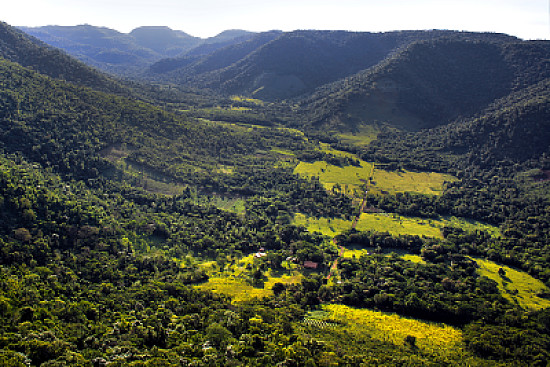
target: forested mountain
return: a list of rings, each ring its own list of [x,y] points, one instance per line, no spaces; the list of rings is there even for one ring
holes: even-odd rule
[[[170,78],[183,84],[209,88],[227,93],[251,95],[267,100],[290,98],[310,92],[323,85],[351,75],[376,65],[400,49],[414,41],[436,39],[444,36],[475,40],[490,39],[496,42],[513,38],[501,35],[463,33],[440,31],[417,31],[377,33],[363,33],[328,31],[296,31],[281,34],[265,43],[252,40],[243,45],[236,45],[231,49],[222,51],[210,56],[209,60],[214,58],[227,61],[215,63],[216,69],[198,69],[186,65],[176,73],[171,73]],[[225,52],[231,52],[237,47],[246,53],[237,54],[239,58],[226,58]]]
[[[78,61],[59,50],[49,47],[37,39],[28,37],[26,34],[0,21],[0,57],[20,64],[23,66],[32,68],[37,71],[50,77],[101,90],[118,93],[123,91],[123,87],[116,81],[97,71],[83,63]]]
[[[173,30],[167,27],[139,27],[126,34],[109,28],[86,25],[70,26],[19,27],[25,32],[37,38],[50,45],[64,50],[69,54],[91,65],[106,71],[124,75],[130,75],[161,59],[179,56],[201,46],[202,53],[226,46],[238,41],[252,33],[236,30],[223,32],[217,36],[206,39],[191,36],[181,31]]]
[[[0,26],[0,365],[13,366],[405,366],[547,366],[550,359],[550,88],[548,42],[525,42],[503,35],[443,31],[371,33],[305,31],[252,34],[235,31],[219,35],[224,47],[200,45],[185,57],[163,60],[147,73],[157,83],[128,92],[115,81],[6,24]],[[193,41],[163,28],[137,30],[144,49],[170,53],[173,39]],[[108,30],[89,28],[105,42],[113,36],[113,48],[133,47]],[[150,45],[149,30],[166,41]],[[298,95],[303,97],[290,103],[272,101]]]
[[[497,99],[504,97],[510,93],[543,80],[549,76],[548,61],[550,54],[550,44],[546,42],[501,42],[446,38],[437,40],[417,42],[375,67],[319,89],[315,94],[302,102],[307,114],[313,124],[329,123],[344,129],[353,129],[357,125],[371,123],[376,120],[386,122],[407,129],[415,130],[447,123],[459,116],[468,116],[484,108]]]

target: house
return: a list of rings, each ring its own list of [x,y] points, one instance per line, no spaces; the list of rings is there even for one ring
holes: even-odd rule
[[[303,266],[308,269],[317,269],[319,264],[317,262],[309,261],[304,261]]]

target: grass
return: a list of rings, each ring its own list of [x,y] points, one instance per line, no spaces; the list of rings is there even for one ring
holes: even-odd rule
[[[493,280],[497,283],[502,295],[507,299],[525,309],[532,310],[538,310],[550,307],[550,300],[537,296],[544,292],[549,293],[549,288],[545,286],[543,282],[532,277],[527,273],[502,265],[490,261],[479,259],[475,259],[480,268],[478,270],[479,274]],[[500,276],[498,272],[501,267],[505,272],[505,276]]]
[[[406,336],[413,336],[416,341],[415,345],[421,353],[444,357],[453,356],[467,359],[472,358],[465,349],[462,333],[459,329],[442,324],[428,322],[402,317],[396,314],[386,313],[364,309],[358,309],[342,305],[332,305],[323,305],[323,310],[328,313],[327,318],[343,324],[343,328],[350,334],[367,335],[375,339],[390,342],[396,345],[404,345]]]
[[[217,266],[216,262],[205,262],[200,265],[209,275],[209,280],[202,284],[196,286],[197,288],[214,292],[226,295],[232,298],[232,302],[237,303],[251,300],[255,298],[262,298],[272,295],[272,288],[275,283],[292,284],[299,283],[303,276],[296,270],[291,268],[280,272],[275,272],[270,269],[267,273],[267,278],[261,287],[257,287],[253,286],[247,282],[248,274],[247,266],[253,264],[254,260],[254,255],[252,254],[241,259],[234,264],[226,266],[222,271],[217,271]]]
[[[327,190],[331,190],[337,184],[341,185],[343,193],[355,196],[360,195],[369,181],[369,192],[376,194],[391,194],[408,192],[429,195],[438,195],[442,193],[446,182],[452,182],[457,180],[453,175],[430,172],[396,171],[388,171],[376,168],[372,182],[370,179],[373,174],[373,164],[359,159],[353,154],[332,149],[326,144],[321,144],[320,149],[324,152],[338,156],[356,159],[360,162],[360,166],[349,166],[341,167],[330,164],[324,161],[317,161],[312,163],[301,162],[296,166],[294,173],[307,178],[317,177]]]
[[[427,195],[439,195],[443,192],[444,186],[446,182],[452,182],[457,180],[454,176],[446,174],[431,172],[393,171],[389,171],[377,169],[375,173],[375,180],[369,185],[371,193],[378,194],[382,194],[387,193],[391,194],[409,192]]]
[[[400,257],[404,259],[405,260],[410,261],[414,263],[419,264],[426,265],[426,263],[422,258],[421,256],[410,254],[405,254]]]
[[[244,97],[245,96],[239,96],[235,95],[230,97],[230,99],[235,102],[246,102],[251,103],[257,105],[263,105],[264,103],[262,100]]]
[[[317,161],[313,163],[301,162],[295,168],[294,173],[304,177],[319,177],[319,180],[327,190],[331,190],[336,184],[340,184],[343,193],[357,196],[362,191],[361,187],[365,185],[372,173],[373,165],[367,162],[361,161],[361,167],[353,166],[339,167],[323,161]]]
[[[342,133],[335,135],[343,142],[351,145],[362,146],[366,146],[376,139],[381,130],[378,126],[374,125],[360,125],[356,132]]]
[[[442,238],[440,227],[442,226],[443,222],[435,220],[407,217],[377,213],[362,213],[355,229],[359,231],[368,231],[387,232],[393,235],[415,235],[436,238]],[[351,228],[352,221],[336,218],[318,218],[308,217],[302,214],[296,214],[294,218],[294,224],[304,226],[311,232],[319,232],[328,236],[333,237]]]
[[[445,226],[459,227],[467,232],[486,231],[494,237],[498,237],[501,235],[498,228],[484,223],[455,217],[443,217],[439,219],[426,219],[414,217],[406,217],[395,214],[377,213],[362,213],[356,227],[357,231],[368,231],[387,232],[394,236],[403,235],[412,235],[423,236],[433,238],[442,238],[441,229]],[[305,227],[309,232],[318,232],[326,236],[333,237],[351,228],[352,221],[339,218],[327,218],[323,217],[319,218],[309,217],[298,212],[294,217],[293,224]]]

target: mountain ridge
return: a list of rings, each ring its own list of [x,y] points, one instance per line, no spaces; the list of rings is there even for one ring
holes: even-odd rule
[[[192,36],[182,31],[176,30],[163,26],[148,26],[138,27],[127,33],[120,32],[106,27],[87,25],[67,26],[19,27],[23,31],[55,47],[63,49],[68,53],[85,62],[106,71],[124,75],[131,74],[148,65],[164,58],[174,57],[187,52],[201,45],[215,49],[230,44],[233,39],[245,37],[252,32],[237,30],[231,30],[223,32],[216,36],[203,39]]]

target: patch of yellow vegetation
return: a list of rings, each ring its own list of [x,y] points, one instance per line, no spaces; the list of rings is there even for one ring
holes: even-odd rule
[[[375,180],[369,186],[370,192],[378,194],[387,193],[393,194],[398,193],[410,192],[428,195],[438,195],[442,193],[446,182],[453,182],[458,179],[452,175],[430,172],[392,171],[377,169],[375,173]]]
[[[503,296],[510,301],[517,304],[524,309],[538,310],[550,307],[550,300],[536,296],[543,292],[549,292],[549,288],[545,284],[526,273],[512,268],[489,261],[480,259],[474,259],[480,267],[477,272],[481,275],[488,277],[496,282]],[[502,276],[497,272],[502,268],[506,274]]]
[[[425,265],[426,263],[422,258],[421,256],[417,255],[410,254],[406,254],[401,256],[404,260],[410,261],[414,263],[419,264]]]
[[[364,249],[356,248],[345,248],[342,256],[345,258],[354,258],[354,257],[358,259],[363,256],[369,254],[368,250]]]
[[[247,97],[234,95],[235,96],[231,96],[230,99],[235,102],[245,102],[252,103],[258,105],[264,105],[264,102],[261,100],[260,99],[248,98]]]
[[[252,300],[253,299],[271,296],[274,283],[293,284],[299,283],[303,277],[301,273],[294,269],[290,269],[280,273],[276,273],[270,270],[267,274],[267,280],[263,282],[262,287],[256,287],[247,282],[247,266],[253,264],[255,259],[253,253],[241,259],[234,265],[227,266],[225,270],[220,272],[216,272],[216,262],[206,262],[200,265],[210,276],[208,281],[196,286],[197,288],[210,291],[231,297],[234,303]]]
[[[366,309],[358,309],[342,305],[332,305],[323,305],[324,310],[330,313],[329,318],[343,323],[345,328],[349,333],[354,334],[368,335],[373,338],[390,342],[396,345],[403,345],[406,337],[409,336],[416,338],[416,345],[422,352],[442,356],[449,355],[466,354],[462,333],[460,330],[447,325],[422,321],[414,319],[402,317],[396,314],[385,313]]]
[[[392,171],[388,171],[377,168],[374,172],[374,164],[358,159],[354,154],[333,149],[327,144],[320,144],[320,150],[341,157],[347,157],[359,161],[360,166],[349,166],[341,167],[330,164],[324,161],[317,161],[312,163],[301,162],[296,166],[294,173],[307,178],[317,177],[327,190],[332,190],[336,183],[341,187],[341,191],[348,195],[362,196],[368,182],[369,193],[380,194],[391,194],[409,192],[427,195],[438,195],[442,193],[445,183],[454,181],[458,179],[451,175],[432,172]]]
[[[295,153],[291,151],[277,148],[273,148],[272,147],[271,152],[282,155],[294,157],[295,155]]]
[[[366,184],[372,173],[373,165],[369,163],[362,161],[360,166],[351,166],[341,167],[333,165],[323,161],[317,161],[312,163],[300,162],[295,168],[294,173],[304,177],[312,178],[313,177],[318,177],[320,181],[327,190],[332,190],[337,183],[341,188],[340,191],[346,194],[357,195],[361,195],[361,186]]]
[[[380,132],[380,128],[374,125],[361,125],[357,132],[341,133],[336,135],[342,142],[358,146],[366,146],[376,139]]]
[[[285,274],[278,276],[268,276],[268,280],[264,282],[263,287],[255,287],[246,282],[246,280],[229,276],[229,274],[225,274],[222,276],[209,278],[208,282],[198,285],[197,288],[205,290],[209,290],[215,293],[223,294],[231,297],[234,303],[252,300],[253,299],[267,297],[272,295],[272,288],[275,283],[292,284],[300,283],[302,277],[301,273],[296,272],[289,274]]]
[[[405,217],[393,214],[375,213],[362,213],[356,227],[357,231],[368,231],[387,232],[393,235],[411,235],[424,236],[434,238],[442,238],[441,229],[445,221],[428,219]],[[294,224],[303,226],[311,232],[319,232],[327,236],[333,237],[351,228],[352,221],[336,218],[318,218],[308,217],[302,214],[295,214],[294,219]]]

